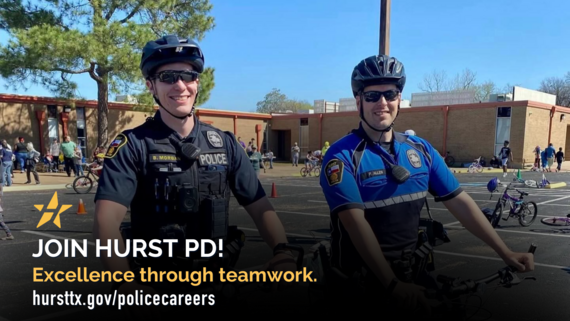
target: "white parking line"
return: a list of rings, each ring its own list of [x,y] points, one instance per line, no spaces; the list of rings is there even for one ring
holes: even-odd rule
[[[466,257],[478,258],[482,259],[493,260],[502,261],[502,259],[493,257],[480,256],[476,255],[463,254],[450,252],[434,250],[435,253],[445,254],[450,255]],[[535,262],[534,265],[559,269],[565,269],[569,268],[569,267],[539,263]],[[287,235],[305,237],[310,238],[314,238],[314,236],[298,234],[286,233]],[[239,229],[246,230],[257,231],[257,229],[252,229],[240,227],[238,227]]]
[[[537,204],[537,205],[541,205],[546,204],[548,203],[557,201],[570,198],[570,194],[569,196],[567,196],[551,200],[538,203]]]
[[[528,231],[518,231],[510,230],[494,229],[498,232],[499,232],[518,233],[523,234],[540,235],[556,237],[563,237],[568,238],[570,237],[570,233],[569,235],[556,234],[544,233]]]
[[[51,234],[34,231],[24,230],[20,231],[31,234],[34,234],[46,237],[54,238],[59,239],[74,239],[72,238],[64,237]],[[94,246],[95,246],[95,243],[93,242],[87,241],[88,244]],[[79,240],[77,241],[81,241],[83,240]],[[77,240],[76,238],[75,240]]]

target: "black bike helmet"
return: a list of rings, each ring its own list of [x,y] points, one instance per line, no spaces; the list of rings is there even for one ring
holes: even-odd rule
[[[355,97],[367,86],[386,84],[394,84],[401,91],[403,91],[406,80],[404,65],[395,58],[384,55],[379,55],[377,56],[371,56],[361,61],[354,69],[352,73],[351,82],[353,93]]]
[[[140,66],[141,71],[145,79],[149,79],[153,76],[155,71],[161,66],[165,64],[180,62],[188,63],[193,66],[195,72],[202,73],[204,69],[204,56],[199,46],[193,40],[179,37],[175,35],[168,35],[153,41],[149,41],[143,49]],[[184,119],[193,115],[194,110],[194,106],[189,114],[185,116],[176,116],[166,109],[162,105],[157,97],[153,96],[156,103],[172,116],[179,119]],[[198,93],[196,93],[195,102],[198,97]]]
[[[144,46],[140,66],[143,76],[147,79],[151,76],[158,67],[165,64],[179,62],[185,62],[191,64],[196,72],[202,73],[204,69],[204,56],[199,46],[193,40],[179,37],[175,35],[168,35],[154,41],[150,41]]]
[[[401,93],[403,91],[406,80],[405,70],[403,64],[395,58],[384,55],[379,55],[377,56],[371,56],[361,61],[353,70],[351,78],[351,84],[354,96],[362,95],[364,88],[371,85],[394,84]],[[381,130],[374,127],[368,123],[364,117],[362,105],[363,97],[360,98],[360,110],[359,114],[361,119],[372,129],[378,132],[387,132],[391,130],[394,124],[394,122],[385,129]],[[398,106],[398,112],[397,117],[401,106]]]

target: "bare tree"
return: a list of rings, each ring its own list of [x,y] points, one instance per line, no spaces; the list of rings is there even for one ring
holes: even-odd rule
[[[489,101],[489,99],[490,95],[497,91],[497,88],[494,82],[490,80],[489,80],[475,87],[477,88],[475,97],[476,101],[485,102]]]
[[[457,74],[449,85],[449,90],[463,90],[474,89],[477,87],[476,80],[476,73],[467,68],[462,71],[462,72]]]
[[[423,79],[422,83],[418,84],[419,89],[426,92],[433,92],[444,91],[448,89],[447,86],[448,81],[447,80],[447,76],[445,71],[441,71],[433,70],[431,74],[426,74]]]
[[[542,81],[540,86],[538,90],[544,92],[551,94],[556,95],[556,105],[560,106],[569,107],[570,105],[570,72],[568,72],[564,78],[552,77],[547,78]]]

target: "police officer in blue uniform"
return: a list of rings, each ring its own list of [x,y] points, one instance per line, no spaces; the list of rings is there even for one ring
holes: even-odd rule
[[[227,240],[229,231],[228,222],[230,191],[251,216],[259,230],[261,236],[272,249],[287,241],[284,229],[265,193],[245,153],[233,135],[201,122],[194,116],[194,104],[199,91],[199,77],[204,69],[204,56],[198,45],[191,40],[170,35],[147,43],[144,48],[140,65],[147,87],[160,107],[154,116],[138,127],[123,132],[113,139],[105,156],[104,167],[95,199],[96,203],[94,230],[94,236],[106,244],[107,239],[123,239],[118,229],[129,207],[131,211],[131,233],[133,239],[177,239],[182,248],[174,247],[174,258],[165,258],[168,252],[165,247],[162,258],[136,259],[141,267],[149,266],[156,270],[187,270],[193,268],[195,261],[185,258],[184,252],[185,239],[194,239]],[[268,263],[274,270],[295,271],[296,265],[289,251],[274,251],[274,258]],[[130,271],[128,259],[118,257],[108,258],[104,255],[101,260],[107,269],[113,271]],[[131,293],[143,288],[146,294],[155,290],[137,282],[118,284],[118,292]]]
[[[433,195],[436,202],[442,202],[457,219],[470,231],[493,248],[507,264],[515,266],[521,271],[533,270],[533,255],[526,253],[515,253],[507,248],[475,203],[461,188],[437,151],[424,139],[395,132],[392,128],[400,109],[401,94],[404,88],[406,77],[403,64],[393,57],[381,55],[365,58],[354,68],[351,79],[353,93],[356,100],[361,121],[359,127],[330,146],[324,158],[320,183],[329,206],[331,215],[331,265],[349,277],[364,270],[367,286],[373,289],[371,293],[380,293],[406,307],[431,311],[423,291],[430,283],[428,278],[424,278],[424,286],[400,281],[393,265],[400,258],[404,250],[415,250],[418,239],[420,213],[428,193]],[[352,292],[345,295],[353,296]]]

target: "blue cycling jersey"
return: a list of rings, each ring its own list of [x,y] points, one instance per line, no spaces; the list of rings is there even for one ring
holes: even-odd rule
[[[362,209],[376,236],[387,260],[391,261],[400,257],[403,250],[408,249],[415,250],[418,236],[420,213],[428,192],[434,196],[436,201],[445,201],[457,196],[462,190],[457,180],[437,151],[426,141],[416,136],[408,136],[394,131],[392,156],[378,144],[370,140],[361,126],[331,145],[324,158],[320,182],[331,213],[331,263],[342,270],[356,270],[365,264],[351,241],[349,236],[338,216],[339,212],[350,209]],[[393,165],[402,166],[410,172],[410,177],[400,185],[390,172]]]

